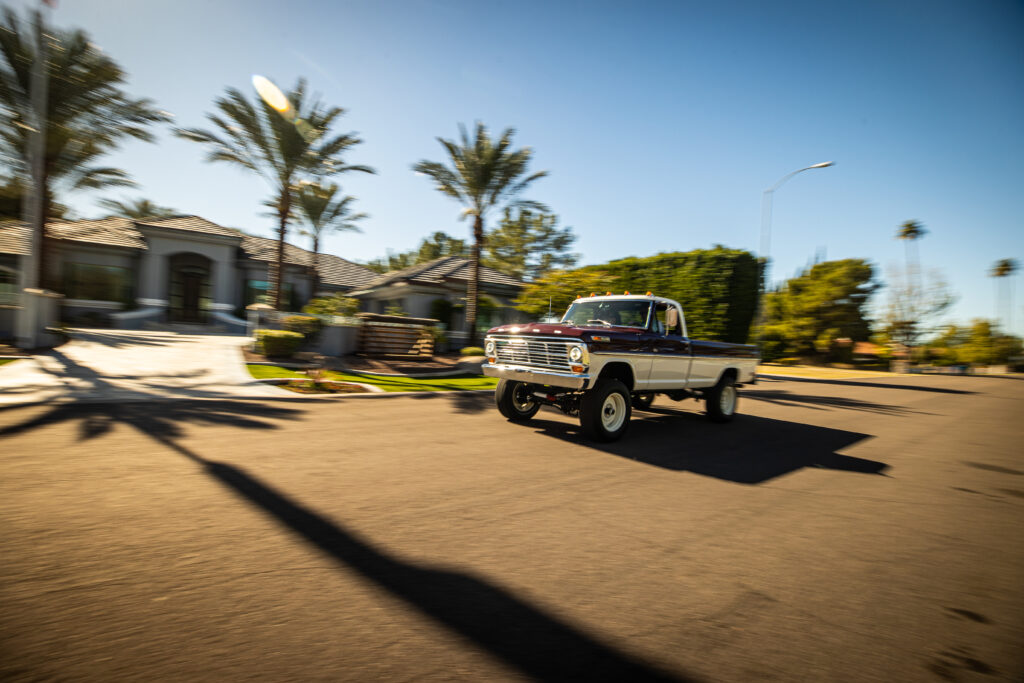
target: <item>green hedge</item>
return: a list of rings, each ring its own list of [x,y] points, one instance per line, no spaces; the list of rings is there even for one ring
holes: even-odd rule
[[[549,299],[554,303],[554,312],[560,315],[575,296],[585,296],[591,292],[602,294],[609,289],[618,295],[628,290],[633,294],[643,294],[649,290],[656,295],[676,300],[683,305],[689,336],[693,338],[741,343],[746,343],[756,314],[761,267],[758,259],[750,252],[718,246],[711,249],[659,254],[648,257],[631,257],[556,274],[527,287],[517,300],[518,308],[534,315],[547,310]]]
[[[257,351],[268,357],[289,357],[294,354],[305,338],[303,334],[297,332],[285,330],[258,330],[257,335]]]
[[[481,356],[485,355],[485,350],[480,347],[465,347],[460,350],[460,355],[465,356]]]
[[[311,316],[290,316],[284,319],[283,324],[284,329],[288,331],[296,332],[308,337],[316,335],[322,328],[322,324],[319,318]]]

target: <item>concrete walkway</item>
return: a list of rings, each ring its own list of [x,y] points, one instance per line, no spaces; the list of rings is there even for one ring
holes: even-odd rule
[[[54,401],[129,401],[184,398],[226,399],[235,398],[288,397],[288,392],[256,382],[246,371],[240,348],[249,340],[239,336],[182,334],[173,332],[90,329],[72,329],[72,341],[46,353],[0,367],[0,405]]]

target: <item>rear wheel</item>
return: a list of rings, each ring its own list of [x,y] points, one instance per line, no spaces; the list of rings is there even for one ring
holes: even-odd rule
[[[607,442],[619,439],[627,430],[631,414],[631,396],[625,385],[615,379],[602,379],[594,389],[584,393],[580,403],[580,423],[586,435],[596,441]]]
[[[495,402],[500,413],[510,421],[515,422],[525,422],[529,420],[537,413],[541,406],[532,399],[527,384],[511,380],[501,379],[496,387],[495,394]]]
[[[731,421],[735,414],[738,402],[738,393],[733,376],[729,374],[722,377],[714,387],[705,392],[706,408],[708,417],[713,421],[722,423]]]
[[[655,392],[640,392],[632,395],[632,405],[634,409],[647,410],[652,404],[655,398]]]

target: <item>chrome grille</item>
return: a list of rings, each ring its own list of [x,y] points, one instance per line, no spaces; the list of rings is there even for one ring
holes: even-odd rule
[[[568,349],[574,343],[565,341],[531,337],[509,336],[493,336],[489,338],[495,342],[497,362],[518,365],[551,369],[568,372],[570,368],[570,362],[568,356]]]

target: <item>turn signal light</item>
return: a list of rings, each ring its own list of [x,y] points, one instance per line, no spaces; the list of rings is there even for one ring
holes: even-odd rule
[[[583,373],[584,371],[584,366],[582,365],[571,365],[570,368],[573,373]]]

